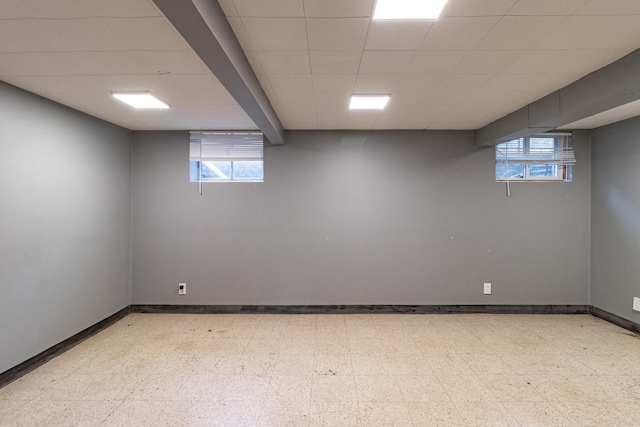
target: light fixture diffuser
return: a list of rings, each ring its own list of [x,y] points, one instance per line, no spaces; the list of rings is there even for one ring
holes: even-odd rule
[[[382,110],[386,105],[390,97],[389,95],[352,95],[349,107],[350,110]]]
[[[168,109],[169,106],[148,93],[113,93],[112,96],[138,109]]]
[[[376,7],[374,12],[373,19],[378,20],[434,20],[438,18],[447,1],[448,0],[377,0]]]

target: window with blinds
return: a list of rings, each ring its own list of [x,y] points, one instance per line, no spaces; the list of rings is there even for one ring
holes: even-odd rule
[[[572,181],[572,168],[575,163],[575,157],[570,134],[544,134],[514,140],[496,145],[496,181],[522,180],[533,181]]]
[[[262,182],[264,178],[263,151],[263,134],[259,132],[190,132],[190,182]]]

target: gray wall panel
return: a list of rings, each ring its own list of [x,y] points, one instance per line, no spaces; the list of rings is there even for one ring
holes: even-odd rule
[[[633,297],[640,297],[640,118],[636,118],[594,130],[592,136],[593,152],[592,175],[592,238],[591,261],[591,302],[594,306],[640,324],[640,313],[632,310]]]
[[[130,299],[130,229],[131,221],[130,200],[131,132],[59,105],[0,82],[0,243],[0,373],[8,369],[75,334],[127,306]]]
[[[368,137],[362,146],[341,146],[343,132],[319,131],[287,131],[285,146],[268,146],[265,151],[265,183],[205,183],[203,196],[198,195],[197,184],[188,182],[188,132],[134,132],[133,179],[133,304],[588,304],[589,220],[589,139],[583,132],[574,140],[579,164],[575,169],[573,183],[512,183],[512,197],[507,198],[504,185],[494,181],[494,150],[475,147],[473,132],[378,131],[357,133]],[[493,282],[494,294],[482,296],[482,283]],[[187,282],[187,296],[177,295],[177,283]]]

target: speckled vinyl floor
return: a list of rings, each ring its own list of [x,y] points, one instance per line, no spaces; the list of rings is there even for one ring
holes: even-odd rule
[[[133,314],[0,390],[0,426],[12,426],[414,426],[640,426],[640,337],[589,315],[448,315],[444,314],[298,315],[225,314],[217,315]]]

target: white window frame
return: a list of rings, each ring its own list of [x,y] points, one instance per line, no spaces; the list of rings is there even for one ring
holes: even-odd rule
[[[529,136],[496,145],[496,182],[508,182],[512,181],[521,182],[570,182],[572,178],[572,168],[575,163],[575,158],[571,141],[571,134],[561,133],[549,133]],[[500,164],[506,165],[507,169],[509,164],[523,165],[524,175],[516,177],[502,176],[497,176],[497,167]],[[540,138],[554,138],[554,148],[552,153],[547,150],[536,152],[536,148],[531,148],[531,140]],[[555,176],[539,176],[531,175],[531,168],[537,166],[549,166],[557,168]],[[517,145],[512,148],[508,144]]]
[[[248,131],[191,131],[190,136],[189,152],[190,170],[190,182],[199,182],[201,194],[202,182],[264,182],[264,141],[262,132]],[[202,173],[202,164],[206,165],[211,169],[218,169],[212,162],[230,162],[232,170],[235,162],[244,161],[260,162],[262,167],[262,176],[258,178],[240,178],[232,176],[226,176],[220,171],[221,178],[203,178]]]

